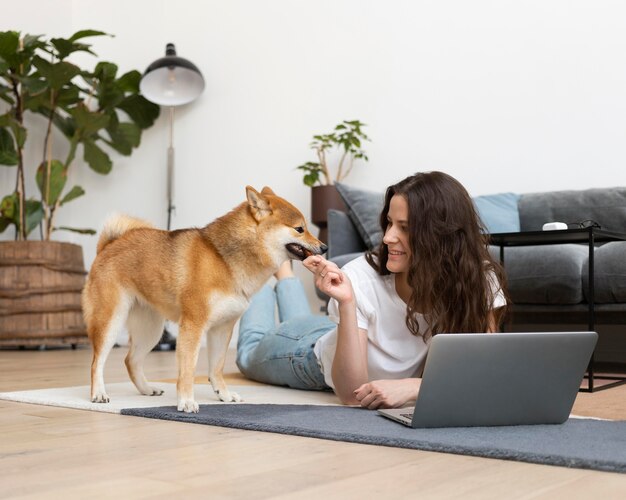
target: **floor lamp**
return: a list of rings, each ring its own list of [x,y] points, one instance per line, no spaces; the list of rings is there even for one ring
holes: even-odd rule
[[[167,230],[171,230],[171,218],[174,207],[174,147],[173,143],[174,131],[174,111],[175,107],[187,104],[197,99],[204,89],[204,79],[199,69],[188,60],[177,56],[174,44],[167,43],[165,56],[158,59],[148,66],[140,82],[140,90],[142,95],[151,102],[168,107],[169,121],[169,145],[167,151]],[[155,348],[157,350],[175,348],[176,340],[165,328],[161,339]]]

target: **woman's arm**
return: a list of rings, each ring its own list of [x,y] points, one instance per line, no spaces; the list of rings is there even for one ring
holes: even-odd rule
[[[303,263],[315,276],[315,285],[323,292],[337,301],[339,313],[339,322],[337,330],[337,346],[331,370],[331,374],[335,387],[335,392],[343,404],[359,404],[354,395],[354,390],[368,381],[367,356],[367,331],[358,328],[354,292],[349,278],[333,263],[320,256],[309,256]]]
[[[488,313],[487,324],[487,332],[485,333],[496,333],[498,330],[498,325],[496,320],[496,316],[494,310],[492,310]]]
[[[352,301],[339,303],[339,311],[340,321],[338,326],[336,351],[333,361],[331,374],[335,387],[335,392],[343,404],[360,404],[354,393],[355,389],[368,381],[367,357],[367,331],[357,327],[356,304]]]
[[[354,395],[360,405],[369,409],[388,408],[397,408],[405,406],[409,402],[416,400],[419,390],[421,382],[421,378],[406,378],[408,379],[386,380],[378,380],[363,384],[354,391]]]

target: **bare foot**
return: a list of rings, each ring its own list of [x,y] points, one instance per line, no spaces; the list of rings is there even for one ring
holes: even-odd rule
[[[295,275],[293,271],[292,264],[291,260],[287,260],[281,264],[278,270],[274,275],[277,280],[286,279],[284,278],[294,277]]]

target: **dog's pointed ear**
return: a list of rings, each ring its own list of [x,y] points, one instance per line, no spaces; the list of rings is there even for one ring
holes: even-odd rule
[[[270,187],[266,186],[262,189],[261,193],[265,195],[271,195],[276,196],[272,189]]]
[[[260,221],[272,213],[271,207],[266,197],[264,192],[260,193],[250,186],[246,186],[246,194],[251,213],[255,219],[255,220]]]

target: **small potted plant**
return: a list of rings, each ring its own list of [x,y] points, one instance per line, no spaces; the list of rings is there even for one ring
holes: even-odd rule
[[[327,235],[327,209],[345,210],[345,206],[333,183],[342,181],[350,174],[356,161],[360,160],[369,161],[362,147],[362,142],[371,140],[362,129],[365,125],[358,120],[344,120],[334,128],[332,133],[320,135],[314,135],[309,147],[316,152],[318,161],[309,161],[296,168],[304,172],[303,183],[312,188],[311,205],[311,221],[320,228],[319,238],[325,243]],[[329,164],[329,157],[333,158],[338,157],[334,169]]]
[[[0,296],[0,345],[34,345],[66,343],[76,344],[86,340],[80,305],[80,296],[85,274],[81,247],[70,243],[50,241],[54,231],[63,230],[94,234],[94,230],[59,226],[56,222],[59,209],[86,193],[81,186],[67,186],[69,170],[85,164],[100,175],[108,174],[113,165],[106,148],[128,156],[140,143],[142,131],[151,126],[159,115],[160,108],[139,95],[140,72],[132,70],[118,77],[118,67],[111,62],[99,61],[93,70],[84,69],[69,61],[71,55],[80,51],[96,55],[83,39],[107,34],[93,30],[82,30],[66,39],[21,34],[15,31],[0,32],[0,165],[16,168],[15,191],[0,196],[0,233],[10,227],[15,227],[15,241],[0,242],[0,283],[4,283]],[[34,175],[39,192],[38,198],[27,196],[25,178],[28,168]],[[32,166],[26,165],[24,154],[26,149],[42,151],[41,160]],[[41,127],[43,144],[32,144],[30,129]],[[67,146],[62,157],[56,155],[53,142],[60,139]],[[38,228],[40,241],[28,241],[30,234]],[[76,159],[81,152],[83,161]]]

